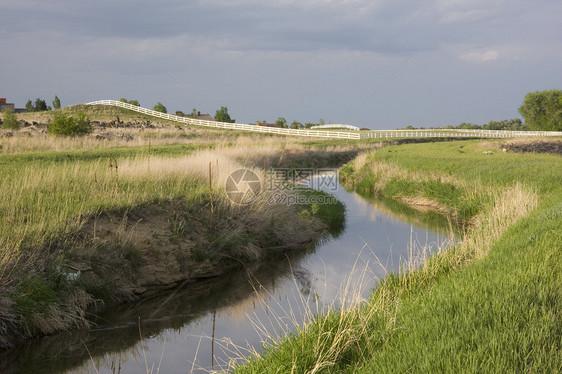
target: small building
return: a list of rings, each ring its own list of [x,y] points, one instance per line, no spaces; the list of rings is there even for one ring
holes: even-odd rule
[[[175,113],[176,116],[183,117],[193,118],[194,119],[208,121],[215,121],[215,119],[209,114],[203,114],[199,111],[198,110],[195,114],[194,112],[187,114],[181,110],[177,110]]]
[[[197,119],[201,120],[210,121],[215,121],[215,119],[209,114],[204,114],[198,113],[197,118]]]
[[[15,104],[11,103],[7,103],[7,99],[5,98],[0,98],[0,112],[2,112],[6,109],[8,109],[12,111],[12,112],[16,112]]]

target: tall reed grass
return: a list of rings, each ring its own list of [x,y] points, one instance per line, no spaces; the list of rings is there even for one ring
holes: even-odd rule
[[[289,142],[293,144],[305,143],[305,140],[299,138],[293,139],[287,139],[283,137],[262,135],[258,134],[251,136],[243,134],[223,132],[219,133],[207,130],[170,126],[152,129],[124,128],[109,128],[105,129],[97,128],[92,134],[80,137],[67,137],[63,138],[47,134],[45,130],[32,126],[16,131],[11,131],[0,129],[0,154],[17,154],[33,152],[90,150],[97,149],[104,149],[120,147],[151,147],[182,144],[205,144],[209,145],[234,143],[241,145],[271,144],[283,142]]]

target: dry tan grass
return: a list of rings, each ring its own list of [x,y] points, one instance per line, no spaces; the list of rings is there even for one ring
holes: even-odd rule
[[[363,152],[356,156],[352,161],[351,161],[353,169],[356,170],[360,170],[367,163],[370,152]]]
[[[32,152],[101,149],[127,146],[131,147],[144,146],[157,146],[178,144],[207,143],[215,142],[217,140],[204,136],[196,137],[188,131],[180,130],[173,128],[165,128],[145,130],[128,128],[109,128],[105,130],[97,129],[91,134],[83,137],[58,137],[48,135],[45,130],[33,126],[16,131],[0,130],[0,153],[6,154]]]
[[[504,141],[500,143],[495,143],[496,146],[499,146],[505,143],[506,144],[523,144],[546,143],[562,143],[562,138],[558,137],[535,137],[531,138],[515,138]]]
[[[414,285],[419,286],[428,283],[433,279],[443,266],[452,269],[460,269],[475,261],[484,257],[488,254],[491,248],[509,227],[537,207],[538,203],[538,194],[531,189],[519,183],[499,191],[493,192],[493,202],[489,208],[476,216],[473,221],[474,225],[467,230],[460,241],[453,248],[435,256],[435,261],[428,261],[425,254],[420,258],[411,258],[403,264],[400,276],[404,289],[411,289]]]
[[[464,246],[468,246],[466,252],[470,252],[471,247],[474,251],[476,258],[481,258],[488,254],[491,247],[509,226],[513,225],[516,221],[525,216],[531,211],[537,207],[539,199],[536,192],[520,183],[516,184],[501,191],[495,193],[493,199],[494,203],[492,208],[483,214],[478,215],[476,219],[477,226],[467,239],[463,240]]]
[[[82,137],[59,137],[48,135],[45,126],[33,126],[25,127],[17,131],[0,129],[0,154],[6,154],[30,152],[83,150],[94,149],[101,149],[125,146],[129,147],[173,145],[178,144],[230,144],[234,141],[237,146],[248,147],[253,147],[257,144],[264,146],[281,142],[287,142],[298,144],[306,141],[306,139],[275,136],[265,136],[260,134],[244,135],[227,131],[220,131],[190,126],[165,124],[167,125],[157,125],[153,128],[134,128],[120,127],[116,128],[108,127],[104,129],[96,127],[93,133]]]
[[[92,209],[91,202],[104,202],[99,206],[110,205],[125,206],[139,204],[156,195],[165,199],[172,198],[185,190],[186,182],[192,179],[201,181],[209,179],[209,166],[211,166],[212,183],[217,192],[223,190],[228,176],[235,170],[245,167],[253,170],[263,177],[263,171],[250,166],[280,150],[268,145],[252,148],[220,148],[198,152],[190,156],[178,157],[138,157],[133,159],[88,161],[54,164],[42,167],[32,164],[3,177],[3,192],[0,196],[0,204],[3,214],[1,238],[25,236],[33,225],[38,232],[45,232],[64,227],[75,227],[77,222],[68,222],[73,217],[85,215]],[[131,190],[123,190],[119,185],[136,185],[148,182],[162,189],[161,193],[137,188]]]

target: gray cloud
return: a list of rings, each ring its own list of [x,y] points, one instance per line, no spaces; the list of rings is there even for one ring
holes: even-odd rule
[[[64,33],[74,37],[109,37],[137,39],[158,38],[170,38],[185,34],[213,40],[220,39],[229,41],[228,47],[241,50],[256,49],[282,50],[341,49],[373,50],[385,53],[404,50],[419,50],[421,46],[434,48],[442,41],[442,37],[459,41],[469,40],[480,32],[475,28],[472,33],[466,31],[465,23],[486,22],[494,14],[494,10],[467,7],[437,6],[432,2],[424,1],[386,2],[373,5],[367,1],[256,2],[251,1],[209,2],[189,2],[170,0],[147,4],[131,1],[78,1],[74,2],[56,1],[46,3],[22,0],[5,10],[11,14],[1,28],[5,31],[30,32],[37,30]]]
[[[211,109],[228,103],[237,119],[251,121],[283,115],[303,121],[319,119],[344,120],[406,57],[415,56],[411,63],[353,118],[366,126],[372,120],[385,127],[432,121],[442,124],[455,120],[462,121],[493,119],[517,115],[516,108],[526,91],[540,89],[543,82],[550,82],[548,88],[562,85],[560,74],[553,73],[562,61],[562,43],[560,38],[562,2],[550,0],[527,1],[483,0],[392,1],[388,0],[277,0],[220,0],[140,2],[131,0],[67,1],[19,0],[0,4],[0,13],[4,15],[0,28],[3,50],[0,55],[2,96],[13,96],[17,100],[56,94],[69,97],[67,104],[104,98],[137,96],[147,107],[158,101],[183,109],[192,105],[178,87],[149,56],[156,56],[174,77]],[[497,110],[479,102],[488,94],[487,102],[497,102]],[[509,87],[510,93],[500,94],[502,87]]]

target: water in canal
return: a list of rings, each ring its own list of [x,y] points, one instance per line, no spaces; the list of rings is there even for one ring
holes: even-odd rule
[[[4,371],[18,373],[134,373],[149,372],[174,373],[207,372],[211,369],[225,368],[229,360],[247,355],[252,348],[259,351],[262,340],[294,329],[294,323],[301,323],[309,311],[321,310],[329,305],[341,305],[341,290],[348,287],[348,295],[359,289],[362,297],[368,297],[371,289],[389,271],[396,271],[401,260],[408,257],[413,245],[433,249],[445,245],[449,238],[449,227],[441,216],[408,211],[403,207],[392,206],[392,202],[369,200],[339,186],[333,194],[346,205],[346,227],[335,236],[328,237],[314,246],[295,251],[252,268],[232,272],[222,277],[184,286],[171,293],[135,304],[118,306],[96,317],[96,327],[90,330],[72,331],[30,341],[2,358],[5,363]]]

